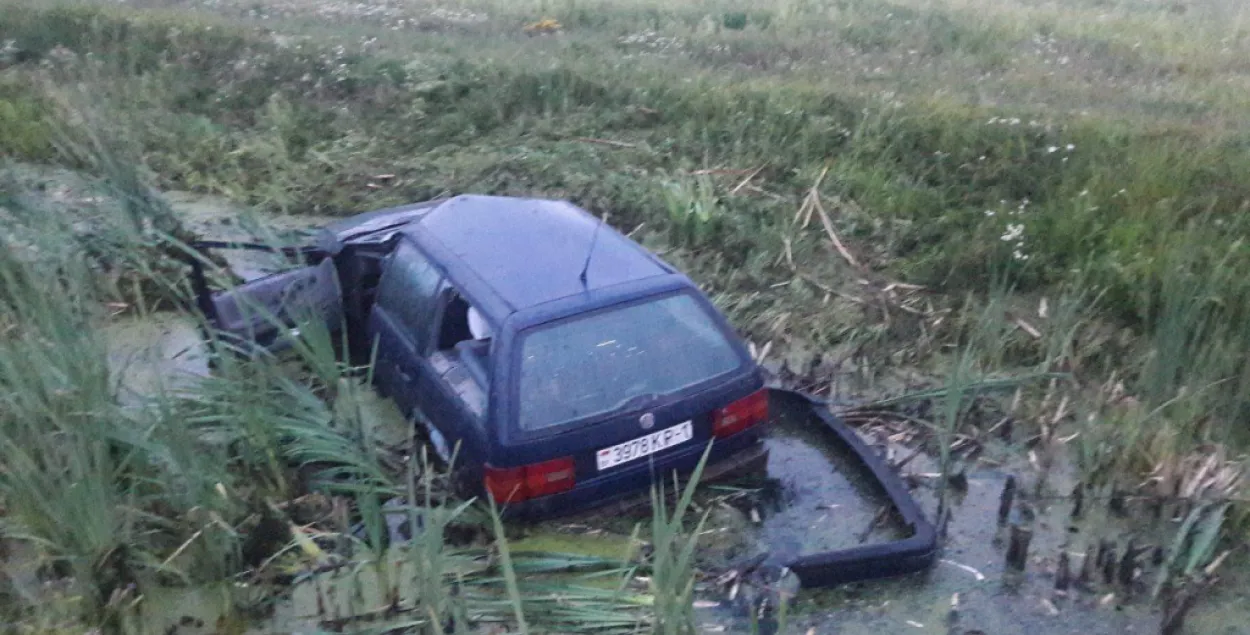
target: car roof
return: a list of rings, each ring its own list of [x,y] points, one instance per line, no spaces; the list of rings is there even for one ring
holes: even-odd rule
[[[443,261],[451,281],[471,296],[480,285],[516,311],[563,298],[624,283],[676,273],[670,266],[630,239],[571,203],[557,200],[478,195],[462,195],[442,201],[404,228],[403,232],[425,246],[437,242],[436,257]],[[590,253],[585,285],[579,278]]]

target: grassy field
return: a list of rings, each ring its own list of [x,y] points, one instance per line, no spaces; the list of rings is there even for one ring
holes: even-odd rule
[[[63,165],[103,177],[125,202],[114,229],[83,241],[86,279],[101,260],[128,273],[108,297],[178,297],[160,279],[163,243],[142,233],[154,227],[177,236],[179,228],[143,186],[218,194],[267,212],[340,214],[463,191],[565,197],[601,214],[695,276],[759,348],[768,347],[797,376],[838,383],[849,375],[870,386],[898,368],[954,382],[1016,371],[1070,371],[1071,404],[1050,422],[1025,416],[1046,440],[1060,422],[1083,433],[1073,445],[1083,471],[1115,488],[1199,466],[1214,446],[1234,457],[1245,447],[1250,401],[1250,247],[1243,240],[1250,225],[1250,10],[1231,0],[1150,1],[1140,0],[774,0],[752,3],[723,0],[383,0],[143,0],[71,3],[6,1],[0,4],[0,154],[14,161]],[[75,580],[103,589],[99,557],[141,538],[105,530],[83,537],[50,533],[68,501],[16,525],[76,554]],[[5,289],[15,323],[29,323],[24,311],[43,311],[54,353],[73,347],[72,304],[28,307],[21,291],[30,263],[14,263]],[[62,406],[34,399],[30,417],[5,419],[5,442],[35,443],[65,426]],[[272,453],[277,446],[261,445],[258,454],[233,457],[264,473],[275,496],[298,491]],[[171,485],[183,501],[157,515],[178,518],[229,475],[213,473],[192,483]],[[31,463],[31,476],[49,471],[77,481],[79,469],[114,474],[116,456],[83,455],[80,466]],[[21,366],[0,374],[11,394],[60,395]],[[171,526],[150,556],[160,563],[202,526]],[[216,416],[241,431],[259,414],[228,410],[240,400],[223,392]],[[0,500],[11,509],[52,494],[16,488],[6,472]],[[69,384],[98,387],[84,398],[107,410],[112,398],[93,369]],[[100,497],[97,512],[128,531],[148,531],[116,506]],[[325,396],[326,374],[293,387],[265,374],[296,398]],[[138,445],[146,471],[177,465]],[[1040,391],[1025,397],[1037,414],[1055,409]],[[231,512],[240,524],[265,507],[255,501]],[[39,229],[53,244],[70,229],[55,224]],[[174,492],[141,490],[155,504]],[[15,347],[4,359],[35,355]]]

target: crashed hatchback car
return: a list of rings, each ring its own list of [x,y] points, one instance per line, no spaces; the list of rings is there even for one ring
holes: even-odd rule
[[[377,390],[411,416],[444,462],[455,456],[457,481],[473,495],[489,494],[515,515],[549,515],[582,510],[644,493],[656,479],[692,472],[712,441],[704,476],[709,478],[762,468],[768,456],[762,440],[769,402],[760,370],[733,329],[692,281],[652,253],[578,207],[563,201],[467,195],[370,212],[322,228],[313,244],[299,249],[307,266],[263,277],[215,294],[209,291],[201,265],[195,268],[199,305],[218,334],[242,342],[281,348],[301,311],[311,310],[333,330],[345,329],[350,349],[376,355],[373,375]]]

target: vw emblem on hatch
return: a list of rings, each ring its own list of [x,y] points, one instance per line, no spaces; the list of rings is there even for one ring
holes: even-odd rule
[[[644,413],[639,420],[642,429],[647,430],[651,429],[655,423],[655,416],[651,413]]]

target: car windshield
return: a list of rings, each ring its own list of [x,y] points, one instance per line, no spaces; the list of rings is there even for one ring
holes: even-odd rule
[[[733,345],[728,341],[706,309],[691,295],[678,293],[570,319],[539,328],[522,336],[519,382],[519,427],[526,431],[536,431],[612,411],[689,387],[738,368],[743,362]]]

